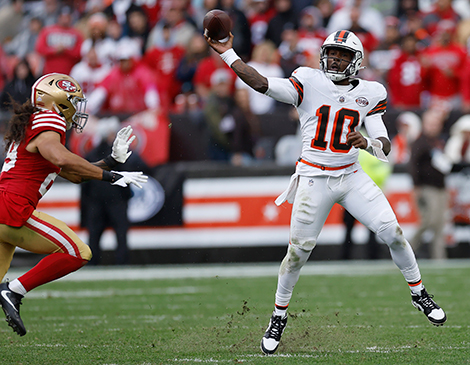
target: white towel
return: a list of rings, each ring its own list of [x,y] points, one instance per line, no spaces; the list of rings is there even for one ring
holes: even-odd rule
[[[291,177],[289,184],[286,190],[280,195],[278,197],[275,201],[275,204],[278,206],[282,205],[286,200],[291,204],[294,202],[295,195],[298,187],[299,180],[299,176],[297,172],[295,172]]]

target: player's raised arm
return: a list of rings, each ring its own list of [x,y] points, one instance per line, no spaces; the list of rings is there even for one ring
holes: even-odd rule
[[[257,91],[264,94],[268,89],[268,82],[267,78],[258,73],[255,69],[244,62],[241,59],[232,48],[234,35],[230,32],[228,41],[224,43],[211,39],[205,35],[205,38],[208,43],[215,51],[219,53],[221,57],[245,83]]]
[[[282,102],[298,106],[300,104],[299,99],[298,90],[294,87],[289,79],[285,78],[278,78],[272,77],[268,79],[259,73],[257,70],[243,62],[233,49],[232,47],[234,35],[230,32],[228,41],[223,43],[218,41],[213,40],[205,35],[206,40],[208,43],[221,57],[246,84],[257,91],[271,97],[276,100]]]

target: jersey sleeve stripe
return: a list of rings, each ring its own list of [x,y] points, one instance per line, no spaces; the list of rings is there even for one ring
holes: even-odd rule
[[[42,119],[47,118],[58,119],[56,120],[64,121],[64,118],[56,114],[52,113],[44,113],[46,114],[42,114],[36,115],[34,116],[34,120]]]
[[[57,124],[51,123],[39,123],[31,127],[32,131],[33,130],[37,128],[45,127],[49,127],[57,129],[64,132],[66,131],[66,128],[63,126]]]
[[[42,119],[37,119],[32,121],[33,126],[38,124],[41,123],[46,122],[55,123],[61,125],[66,126],[66,124],[63,120],[59,119],[51,118],[40,118]]]
[[[289,80],[292,84],[296,90],[298,94],[299,98],[297,105],[297,106],[301,104],[303,100],[304,93],[303,89],[304,89],[303,85],[298,79],[293,76],[292,75],[289,79]]]
[[[387,101],[385,98],[384,100],[380,101],[376,106],[367,113],[367,115],[372,115],[380,113],[386,113]]]

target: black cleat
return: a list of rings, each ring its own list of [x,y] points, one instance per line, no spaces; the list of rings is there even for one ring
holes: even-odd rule
[[[433,295],[428,294],[426,290],[423,288],[420,294],[416,294],[412,293],[412,300],[411,302],[414,307],[423,312],[431,323],[436,326],[440,326],[444,324],[447,320],[445,312],[441,309],[433,299]]]
[[[266,331],[261,341],[261,349],[265,355],[269,355],[274,354],[278,347],[282,335],[285,329],[287,322],[287,315],[282,316],[277,316],[273,313],[270,322]]]
[[[14,332],[23,337],[27,332],[25,328],[22,320],[19,313],[19,309],[23,295],[12,292],[9,288],[8,283],[2,283],[0,286],[0,303],[5,314],[8,325],[13,328]]]

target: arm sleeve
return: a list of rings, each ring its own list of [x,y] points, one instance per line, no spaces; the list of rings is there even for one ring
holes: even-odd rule
[[[364,125],[368,134],[370,138],[376,139],[379,137],[384,137],[388,139],[389,139],[388,132],[386,128],[381,115],[379,114],[373,114],[375,115],[368,116],[365,118]]]
[[[268,89],[265,94],[265,95],[269,96],[278,101],[298,106],[299,102],[299,95],[297,90],[289,79],[283,78],[268,77]]]

